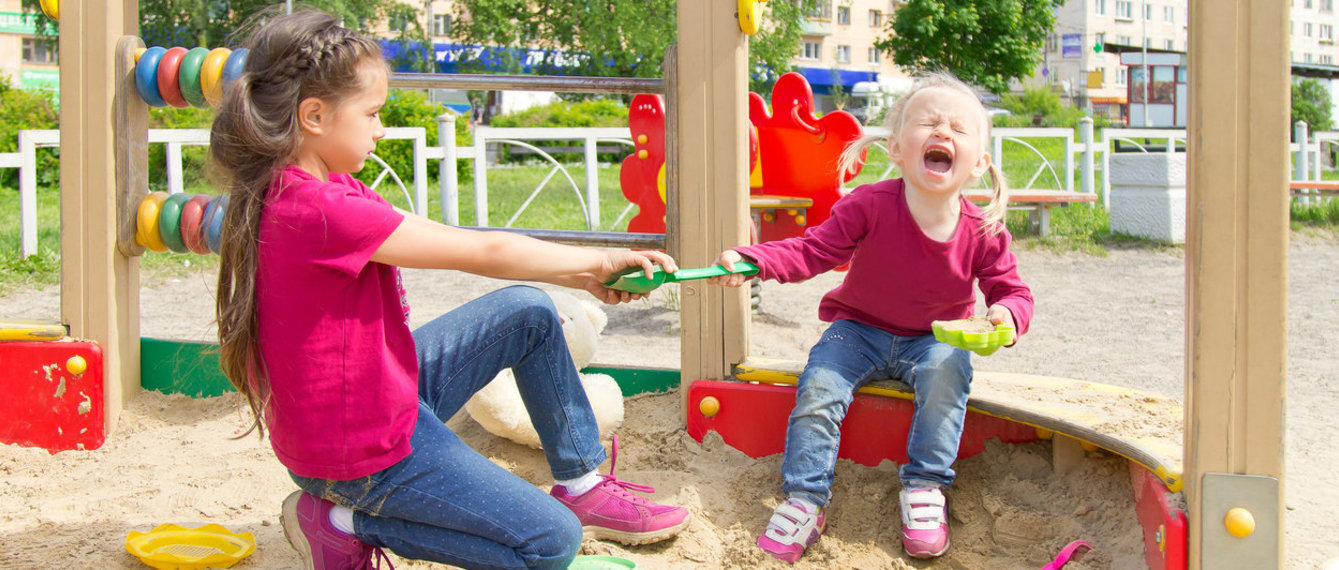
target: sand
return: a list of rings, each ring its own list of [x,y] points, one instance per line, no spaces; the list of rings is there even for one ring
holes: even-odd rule
[[[125,533],[171,522],[188,526],[215,522],[256,536],[258,551],[236,568],[290,568],[298,562],[278,526],[279,502],[294,488],[266,444],[253,438],[232,439],[249,421],[230,397],[195,400],[143,391],[130,399],[117,427],[100,450],[56,454],[10,445],[0,446],[0,568],[143,568],[124,548]],[[1057,474],[1048,442],[1013,445],[992,442],[983,454],[958,462],[959,478],[949,495],[954,547],[944,559],[933,564],[906,558],[897,540],[896,469],[890,462],[870,468],[839,460],[828,534],[804,556],[797,568],[1039,568],[1070,540],[1087,539],[1097,550],[1067,568],[1135,568],[1143,566],[1142,546],[1131,505],[1127,461],[1104,452],[1091,452],[1075,469]],[[1118,385],[1181,400],[1184,371],[1184,258],[1181,249],[1110,249],[1104,257],[1019,250],[1021,272],[1039,301],[1032,330],[1017,346],[974,361],[977,370],[1054,376]],[[631,397],[620,433],[619,477],[656,486],[656,499],[688,506],[696,518],[685,534],[663,544],[631,548],[587,540],[583,553],[623,555],[645,568],[783,568],[752,545],[780,497],[779,455],[753,460],[710,435],[700,444],[680,429],[677,394]],[[1339,243],[1332,236],[1294,233],[1290,254],[1289,342],[1285,500],[1286,568],[1309,569],[1339,555],[1339,478],[1333,474],[1339,425],[1330,420],[1339,401],[1333,365],[1339,361],[1339,291],[1332,269],[1339,266]],[[678,368],[677,304],[667,287],[649,300],[605,309],[611,318],[596,355],[596,362]],[[761,313],[753,317],[753,355],[801,361],[825,325],[816,319],[817,300],[842,277],[833,273],[793,285],[763,284]],[[210,340],[214,273],[189,271],[183,276],[145,275],[141,292],[143,336]],[[415,325],[468,299],[508,283],[445,272],[405,272]],[[539,452],[496,438],[462,414],[448,423],[489,458],[542,487],[552,484]],[[0,315],[10,318],[57,318],[57,288],[13,292],[0,300]],[[1121,419],[1103,428],[1116,432],[1151,428]],[[1161,433],[1180,429],[1164,417],[1148,421]],[[398,569],[441,567],[396,559]]]

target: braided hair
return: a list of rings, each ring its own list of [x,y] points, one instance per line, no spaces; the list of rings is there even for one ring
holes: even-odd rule
[[[338,19],[322,12],[306,10],[283,16],[272,10],[256,15],[243,29],[250,32],[245,45],[249,50],[243,74],[229,85],[211,128],[210,157],[231,196],[223,224],[216,306],[221,368],[230,381],[246,399],[256,421],[251,426],[264,436],[263,418],[270,391],[259,349],[255,281],[261,213],[268,189],[295,156],[301,139],[297,114],[299,102],[313,97],[335,106],[362,87],[359,71],[368,65],[386,66],[378,44],[341,26]]]

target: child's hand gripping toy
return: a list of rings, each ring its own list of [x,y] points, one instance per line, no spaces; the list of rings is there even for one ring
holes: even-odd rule
[[[1011,326],[994,324],[984,317],[971,317],[973,318],[932,322],[932,329],[936,340],[953,346],[974,352],[981,356],[989,356],[1001,347],[1013,343],[1015,339],[1015,329]]]
[[[734,262],[734,270],[728,270],[718,264],[707,268],[683,269],[673,273],[666,273],[661,266],[656,265],[652,274],[648,276],[643,269],[632,268],[626,273],[618,274],[616,278],[606,283],[606,287],[617,290],[641,294],[647,293],[668,282],[678,282],[716,277],[734,273],[746,275],[752,275],[758,272],[757,266],[752,263],[744,261]]]

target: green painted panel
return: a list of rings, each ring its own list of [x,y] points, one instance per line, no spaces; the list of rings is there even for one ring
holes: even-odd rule
[[[218,344],[209,343],[141,338],[141,386],[146,389],[166,393],[178,393],[193,397],[212,397],[235,391],[219,367]]]
[[[665,392],[678,388],[680,380],[680,371],[676,369],[643,368],[614,366],[591,366],[582,370],[583,373],[593,373],[606,374],[614,378],[619,385],[625,396],[630,396],[644,393]]]

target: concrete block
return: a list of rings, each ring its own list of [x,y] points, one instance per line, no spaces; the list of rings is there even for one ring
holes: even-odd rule
[[[1110,215],[1111,230],[1116,233],[1138,236],[1170,243],[1184,243],[1186,220],[1186,158],[1184,153],[1130,153],[1113,155],[1110,160],[1110,172],[1106,173],[1111,178]]]

